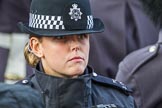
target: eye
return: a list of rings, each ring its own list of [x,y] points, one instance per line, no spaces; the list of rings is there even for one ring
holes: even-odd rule
[[[88,36],[88,34],[81,34],[77,37],[80,39],[86,39]]]
[[[65,36],[56,36],[55,39],[60,40],[66,39],[65,38]]]

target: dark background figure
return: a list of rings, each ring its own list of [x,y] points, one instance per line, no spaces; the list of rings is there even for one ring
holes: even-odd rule
[[[132,95],[133,95],[137,104],[139,108],[162,108],[162,91],[161,93],[162,87],[162,77],[161,79],[162,73],[162,30],[160,30],[159,36],[159,40],[154,44],[138,50],[134,52],[133,52],[124,58],[124,60],[120,63],[118,72],[116,78],[116,80],[121,81],[128,85],[133,91]],[[149,14],[153,19],[156,23],[158,26],[159,24],[161,29],[162,25],[162,1],[160,0],[142,0],[140,1],[144,1],[145,9],[147,9]],[[149,35],[148,35],[149,37],[151,36]]]
[[[97,0],[91,0],[91,5],[94,16],[98,17],[104,22],[105,26],[105,30],[103,33],[97,34],[92,34],[98,36],[92,36],[91,41],[91,47],[89,64],[94,67],[95,72],[101,72],[97,74],[100,74],[113,78],[115,78],[118,69],[118,65],[121,60],[128,54],[133,51],[151,44],[155,43],[158,39],[158,30],[150,19],[147,15],[143,10],[141,4],[138,0],[101,0],[103,1]]]
[[[159,40],[156,44],[143,48],[131,53],[130,55],[126,56],[124,60],[120,63],[118,72],[116,76],[116,80],[121,81],[125,84],[129,86],[133,91],[133,95],[135,99],[136,103],[139,108],[162,108],[162,91],[161,93],[162,87],[162,77],[161,79],[162,74],[161,70],[162,70],[161,64],[162,58],[162,32],[160,37],[159,35]]]
[[[0,84],[0,108],[44,108],[43,105],[42,98],[40,94],[38,92],[31,88],[27,86],[19,85],[12,85],[1,83]]]
[[[17,23],[20,21],[28,22],[28,18],[29,8],[31,0],[16,0],[18,1],[10,0],[0,0],[0,82],[1,82],[5,81],[4,76],[6,76],[6,78],[13,80],[18,80],[25,76],[26,74],[26,63],[23,56],[23,47],[27,40],[27,38],[26,34],[20,32],[20,31],[17,26]]]

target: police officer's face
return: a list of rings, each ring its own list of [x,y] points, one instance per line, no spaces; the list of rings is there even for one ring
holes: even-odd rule
[[[79,75],[83,74],[88,62],[89,50],[90,45],[89,44],[89,35],[85,34],[83,35],[78,35],[53,37],[44,37],[42,38],[42,42],[37,43],[36,47],[37,52],[36,53],[41,59],[43,66],[44,70],[47,74],[62,77],[76,77]]]

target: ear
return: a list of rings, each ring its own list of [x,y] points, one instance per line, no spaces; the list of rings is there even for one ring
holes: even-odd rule
[[[40,39],[39,39],[35,37],[31,37],[29,43],[31,44],[29,44],[32,51],[36,56],[40,58],[43,57],[42,48],[41,42]]]

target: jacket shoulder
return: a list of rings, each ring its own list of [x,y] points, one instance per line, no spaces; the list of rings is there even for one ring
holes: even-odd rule
[[[159,45],[157,44],[153,44],[155,45],[152,45],[142,48],[131,53],[125,57],[123,61],[119,64],[119,72],[120,70],[120,69],[125,68],[126,68],[128,72],[133,72],[149,60],[157,54]]]
[[[92,80],[96,83],[94,84],[99,83],[101,85],[111,87],[120,91],[127,95],[128,95],[133,91],[121,82],[117,81],[117,80],[102,76],[96,74],[96,76],[91,78],[93,79]]]
[[[36,75],[34,74],[31,75],[25,78],[24,79],[17,82],[15,83],[17,84],[30,86],[32,87],[32,84],[33,86],[31,79]]]

